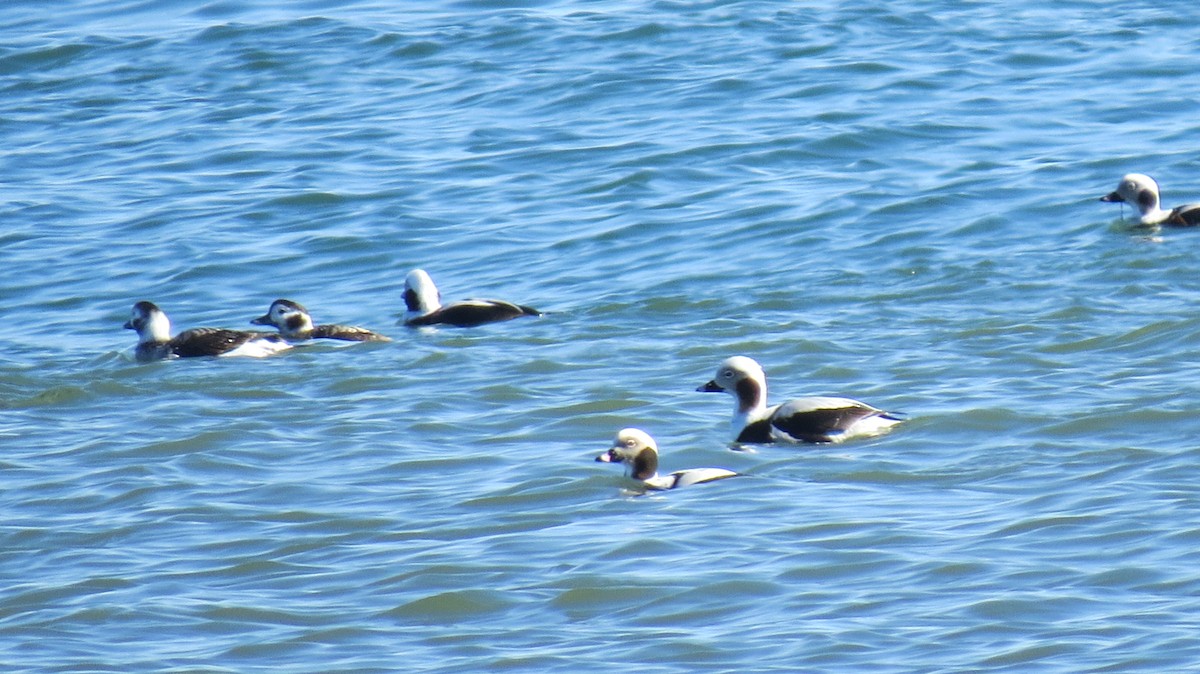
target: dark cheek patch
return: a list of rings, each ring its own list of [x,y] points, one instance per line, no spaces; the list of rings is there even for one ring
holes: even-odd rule
[[[1150,190],[1142,190],[1138,193],[1137,200],[1140,206],[1148,208],[1154,206],[1156,200],[1152,191]]]
[[[758,401],[761,395],[761,390],[758,384],[753,380],[748,378],[742,380],[737,383],[736,388],[739,401],[746,405],[752,405]]]
[[[657,471],[657,455],[653,450],[646,448],[639,452],[633,461],[633,467],[632,476],[638,479],[643,480],[649,479],[655,475]]]
[[[295,315],[289,316],[286,320],[286,325],[289,330],[297,330],[302,327],[303,323],[303,318],[300,316]]]
[[[406,306],[409,311],[418,311],[420,307],[418,302],[416,293],[411,289],[406,289],[403,296]]]

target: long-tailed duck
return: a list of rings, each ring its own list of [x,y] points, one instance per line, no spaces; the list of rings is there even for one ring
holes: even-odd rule
[[[658,455],[656,442],[646,433],[636,428],[625,428],[618,433],[613,445],[607,452],[596,457],[597,462],[622,463],[626,464],[626,474],[644,484],[648,489],[667,490],[737,476],[737,473],[725,469],[713,468],[701,468],[676,471],[665,476],[658,476]]]
[[[533,308],[499,300],[471,299],[442,306],[440,300],[440,293],[431,278],[424,270],[415,269],[406,276],[404,298],[407,309],[404,321],[405,325],[418,326],[445,324],[461,327],[471,327],[487,323],[504,321],[524,316],[540,316],[541,312]]]
[[[252,325],[271,325],[278,328],[283,337],[290,340],[331,339],[360,342],[369,341],[392,341],[388,337],[364,328],[334,324],[314,325],[307,309],[298,303],[285,299],[277,299],[271,305],[267,314],[251,320]]]
[[[130,320],[122,327],[138,331],[138,341],[134,356],[142,362],[175,357],[234,356],[263,357],[292,347],[279,334],[204,327],[186,330],[171,338],[170,333],[171,327],[167,315],[153,303],[142,300],[133,305]]]
[[[853,399],[838,397],[808,397],[795,399],[772,407],[766,405],[767,396],[766,377],[760,365],[754,359],[734,355],[721,363],[714,379],[696,389],[702,392],[729,392],[736,400],[732,424],[736,443],[802,442],[807,443],[837,443],[853,437],[875,435],[902,421],[901,417]]]
[[[1168,211],[1161,209],[1159,187],[1155,180],[1144,174],[1131,173],[1124,176],[1118,185],[1116,190],[1100,198],[1103,202],[1126,202],[1136,205],[1139,211],[1139,224],[1144,225],[1158,225],[1191,226],[1200,225],[1200,204],[1189,204],[1180,206]]]

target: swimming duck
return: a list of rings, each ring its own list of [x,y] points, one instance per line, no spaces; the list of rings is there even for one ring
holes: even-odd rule
[[[701,468],[676,471],[665,476],[658,476],[658,456],[657,445],[650,435],[636,428],[625,428],[618,433],[612,447],[606,452],[596,457],[596,462],[622,463],[626,464],[626,473],[629,477],[638,480],[648,488],[655,490],[667,490],[737,476],[735,472],[717,468]]]
[[[1200,225],[1200,204],[1190,204],[1179,206],[1169,211],[1162,210],[1160,206],[1160,193],[1157,181],[1144,174],[1131,173],[1123,177],[1116,190],[1100,198],[1103,202],[1126,202],[1136,205],[1139,211],[1139,224],[1144,225],[1155,225],[1164,224],[1178,226],[1191,226]]]
[[[415,269],[406,276],[404,298],[407,308],[404,323],[409,326],[419,326],[445,324],[461,327],[472,327],[487,323],[509,320],[523,316],[541,316],[540,312],[533,308],[499,300],[471,299],[442,306],[440,300],[440,293],[431,278],[424,270]]]
[[[171,327],[167,315],[152,302],[141,301],[133,305],[130,320],[122,327],[137,331],[138,339],[135,355],[138,360],[143,362],[175,357],[232,356],[263,357],[292,347],[279,334],[254,332],[205,327],[186,330],[171,338],[170,333]]]
[[[368,341],[392,341],[388,337],[363,328],[334,324],[314,325],[310,315],[306,308],[298,303],[285,299],[277,299],[271,305],[267,314],[251,320],[251,324],[276,326],[284,338],[291,340],[330,339],[359,342]]]
[[[803,397],[768,408],[765,372],[755,360],[743,356],[734,356],[723,361],[718,368],[714,379],[696,389],[702,392],[728,392],[736,399],[732,424],[733,433],[737,443],[771,443],[775,442],[814,443],[838,443],[850,438],[878,434],[901,422],[901,417],[853,399],[840,397]]]

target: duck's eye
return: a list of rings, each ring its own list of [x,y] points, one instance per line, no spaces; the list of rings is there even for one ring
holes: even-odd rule
[[[734,374],[732,370],[726,370],[722,373],[722,377],[727,378],[732,378]]]

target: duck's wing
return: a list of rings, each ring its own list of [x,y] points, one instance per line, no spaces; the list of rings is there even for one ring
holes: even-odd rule
[[[872,419],[879,419],[882,426],[890,426],[901,419],[865,403],[847,398],[821,397],[796,399],[780,405],[769,418],[770,425],[775,431],[774,436],[797,442],[815,443],[836,442],[867,430],[856,428],[863,424]]]
[[[524,316],[541,316],[540,312],[533,308],[497,300],[467,300],[447,305],[431,313],[408,320],[405,324],[413,326],[447,324],[459,327],[472,327],[488,323],[504,321]]]
[[[1195,226],[1200,225],[1200,204],[1188,204],[1176,208],[1172,210],[1165,221],[1166,223],[1177,226]]]
[[[315,326],[310,336],[314,338],[320,338],[359,342],[372,341],[392,341],[389,337],[383,335],[361,327],[332,324]]]
[[[678,488],[737,476],[737,473],[725,469],[715,468],[697,468],[677,471],[670,473],[668,477],[673,478],[673,482],[670,488]]]
[[[286,341],[277,333],[254,332],[215,328],[196,328],[181,332],[169,342],[171,352],[180,357],[193,357],[216,356],[227,354],[244,346],[253,341],[261,341],[264,345],[271,347],[265,351],[279,350],[288,346]]]

